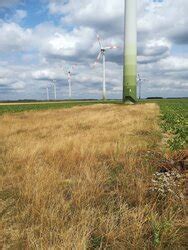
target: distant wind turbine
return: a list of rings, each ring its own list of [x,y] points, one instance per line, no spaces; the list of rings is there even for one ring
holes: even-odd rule
[[[77,65],[78,64],[74,64],[74,65],[68,68],[69,69],[63,68],[65,73],[66,74],[69,86],[69,99],[72,99],[72,73],[75,68]]]
[[[139,98],[141,101],[142,95],[142,83],[147,80],[145,78],[141,78],[140,74],[138,72],[137,76],[137,80],[139,88]]]
[[[99,53],[97,57],[97,59],[93,66],[95,67],[98,61],[99,61],[102,55],[103,63],[103,89],[102,96],[103,100],[106,100],[106,60],[105,55],[107,50],[113,49],[117,49],[119,47],[115,46],[111,46],[103,47],[101,40],[99,35],[97,35],[97,39],[99,44],[100,49]]]
[[[54,98],[56,101],[57,97],[56,84],[56,80],[52,80],[52,85],[54,89]]]
[[[49,87],[47,86],[46,88],[47,100],[48,102],[49,100]]]

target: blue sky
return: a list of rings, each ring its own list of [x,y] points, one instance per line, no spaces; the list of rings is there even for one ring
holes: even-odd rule
[[[107,93],[109,98],[121,98],[122,92],[123,29],[124,0],[89,0],[32,0],[0,0],[0,28],[1,32],[0,41],[0,100],[13,99],[46,99],[46,86],[50,88],[51,98],[53,93],[51,86],[52,79],[57,79],[58,99],[68,98],[68,88],[67,77],[62,68],[77,64],[72,76],[73,98],[100,98],[102,89],[102,66],[100,62],[95,69],[90,68],[96,58],[99,49],[96,39],[97,32],[101,36],[105,45],[118,45],[119,49],[111,51],[106,55],[107,63]],[[188,90],[188,18],[187,14],[188,0],[181,0],[177,1],[169,0],[160,1],[140,0],[138,4],[138,71],[143,79],[143,97],[154,96],[161,96],[165,97],[178,96],[182,97],[187,96]]]

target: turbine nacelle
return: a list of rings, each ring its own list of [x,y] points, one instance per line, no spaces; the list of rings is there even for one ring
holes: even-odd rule
[[[120,47],[113,45],[104,47],[102,43],[101,39],[99,35],[97,35],[97,39],[99,44],[100,50],[96,60],[93,66],[95,66],[98,62],[100,60],[101,56],[105,56],[106,51],[112,49],[116,49]]]

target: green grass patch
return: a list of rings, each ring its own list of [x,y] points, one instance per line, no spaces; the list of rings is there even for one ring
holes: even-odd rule
[[[0,105],[0,115],[7,113],[14,113],[28,111],[35,111],[52,109],[71,108],[77,106],[85,106],[97,104],[116,104],[121,103],[121,101],[111,100],[103,101],[99,101],[95,100],[97,101],[72,101],[58,102],[54,102],[42,103],[44,102],[38,103],[39,102],[33,103],[27,103],[21,104],[23,103],[9,104],[8,103],[6,104]]]
[[[152,100],[148,100],[143,102],[153,102],[157,103],[160,107],[162,114],[162,121],[161,125],[163,130],[165,133],[169,133],[171,136],[167,142],[171,150],[176,150],[185,148],[188,144],[188,98],[186,99],[170,99]]]
[[[0,105],[0,115],[4,114],[5,113],[13,113],[27,111],[31,111],[31,110],[35,111],[53,109],[70,108],[77,106],[93,105],[94,104],[101,103],[99,102],[62,102],[56,103],[50,102],[48,103],[40,103],[24,104],[20,104],[8,105],[10,104],[4,105]]]

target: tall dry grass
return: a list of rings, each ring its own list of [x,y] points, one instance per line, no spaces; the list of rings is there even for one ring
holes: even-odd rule
[[[158,147],[161,135],[158,125],[159,108],[153,104],[132,106],[114,105],[96,105],[88,107],[76,107],[71,109],[35,112],[29,112],[0,116],[0,159],[2,190],[1,194],[2,200],[2,248],[7,249],[119,249],[181,249],[181,234],[178,230],[177,222],[182,216],[181,204],[168,200],[162,202],[157,197],[153,197],[148,191],[151,184],[152,175],[156,170],[145,153],[154,150]]]

